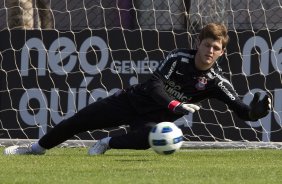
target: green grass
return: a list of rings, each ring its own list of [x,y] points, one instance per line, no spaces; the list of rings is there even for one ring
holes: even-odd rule
[[[60,183],[75,184],[93,183],[101,184],[105,183],[122,184],[137,184],[141,183],[146,184],[156,184],[160,183],[173,184],[187,184],[191,183],[195,184],[200,183],[206,184],[210,183],[221,184],[226,184],[230,183],[239,184],[264,184],[269,183],[273,184],[282,182],[282,150],[261,149],[257,150],[226,150],[220,149],[190,150],[184,149],[172,155],[165,156],[156,154],[151,150],[144,151],[126,150],[109,150],[105,155],[97,156],[87,156],[87,148],[56,148],[48,151],[44,156],[23,155],[19,156],[8,156],[0,155],[0,184],[11,183],[41,183]]]

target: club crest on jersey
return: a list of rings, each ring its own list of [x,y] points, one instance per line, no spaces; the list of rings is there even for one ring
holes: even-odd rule
[[[198,83],[196,83],[195,88],[198,90],[205,90],[206,88],[207,83],[207,79],[204,77],[199,77],[198,79]]]

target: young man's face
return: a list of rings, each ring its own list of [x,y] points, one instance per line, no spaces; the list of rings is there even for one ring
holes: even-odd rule
[[[203,39],[198,46],[196,58],[195,60],[196,68],[200,70],[206,70],[212,67],[216,60],[224,53],[224,49],[222,47],[222,41],[220,40],[215,40],[211,38],[205,38],[207,39]]]

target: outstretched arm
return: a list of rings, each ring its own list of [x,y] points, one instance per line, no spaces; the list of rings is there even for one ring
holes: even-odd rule
[[[239,118],[246,121],[256,121],[266,116],[269,112],[271,108],[271,101],[270,96],[266,94],[262,99],[260,99],[261,93],[259,92],[255,93],[254,97],[249,105],[244,103],[239,97],[232,85],[229,81],[222,77],[221,77],[219,82],[217,86],[218,87],[216,92],[214,93],[214,97],[221,101],[222,101],[227,104],[230,109],[234,111]]]

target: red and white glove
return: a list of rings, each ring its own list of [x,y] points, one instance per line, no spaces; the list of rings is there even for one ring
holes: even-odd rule
[[[169,109],[176,113],[186,115],[190,113],[194,113],[195,111],[200,109],[201,108],[197,105],[193,104],[182,103],[176,100],[174,100],[170,102],[168,106]]]

